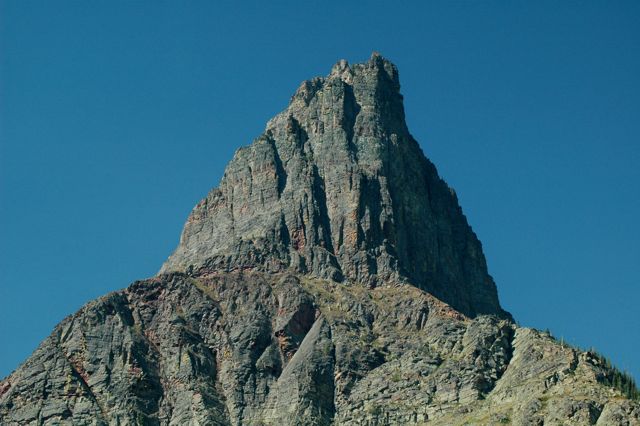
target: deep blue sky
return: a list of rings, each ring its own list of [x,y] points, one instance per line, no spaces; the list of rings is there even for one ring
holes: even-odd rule
[[[327,74],[336,60],[363,61],[376,49],[399,66],[409,127],[442,175],[457,192],[471,224],[483,242],[491,273],[497,282],[502,303],[522,325],[545,328],[575,344],[595,347],[640,378],[640,24],[640,2],[592,2],[522,1],[416,2],[412,7],[387,1],[364,4],[360,2],[257,2],[234,6],[212,1],[161,2],[0,0],[0,377],[9,373],[48,335],[56,323],[93,298],[154,274],[177,243],[181,227],[193,205],[217,184],[234,151],[260,134],[267,120],[284,107],[301,80]]]

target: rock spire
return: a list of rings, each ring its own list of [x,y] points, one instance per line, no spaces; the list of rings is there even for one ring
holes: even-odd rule
[[[251,145],[238,150],[226,170],[219,187],[213,190],[194,208],[183,230],[179,246],[162,267],[162,272],[179,271],[255,269],[274,271],[288,269],[336,281],[356,282],[374,286],[383,282],[407,282],[431,293],[467,315],[488,314],[508,315],[500,307],[494,282],[488,272],[480,242],[466,220],[454,192],[440,177],[407,129],[397,67],[375,52],[366,63],[350,65],[344,59],[335,64],[328,76],[304,81],[293,96],[288,107],[267,123],[266,129]]]

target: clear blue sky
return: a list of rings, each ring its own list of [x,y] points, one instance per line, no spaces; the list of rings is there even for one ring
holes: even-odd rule
[[[545,328],[575,344],[594,347],[640,378],[640,5],[637,1],[520,1],[416,2],[411,6],[386,2],[255,2],[169,1],[165,2],[0,0],[0,377],[9,373],[49,334],[55,324],[93,298],[128,285],[133,280],[153,276],[177,243],[181,227],[193,205],[217,184],[234,151],[260,134],[267,120],[284,107],[301,80],[327,74],[336,60],[363,61],[376,49],[399,66],[409,127],[443,177],[457,190],[462,206],[482,242],[503,304],[522,325]]]

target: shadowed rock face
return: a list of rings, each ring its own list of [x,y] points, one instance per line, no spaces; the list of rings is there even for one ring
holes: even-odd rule
[[[509,316],[500,307],[494,282],[488,273],[481,245],[462,213],[455,194],[439,176],[407,129],[397,68],[375,53],[367,63],[349,66],[345,60],[337,63],[327,77],[305,81],[293,96],[288,108],[269,122],[264,133],[250,146],[238,150],[228,167],[220,185],[195,207],[186,224],[178,247],[161,271],[226,270],[253,268],[270,271],[292,270],[322,278],[375,285],[382,282],[405,281],[429,292],[467,315],[490,314]]]
[[[218,189],[213,190],[191,213],[178,247],[157,276],[97,299],[65,319],[17,370],[0,382],[0,425],[417,425],[640,425],[640,405],[604,383],[612,383],[617,372],[596,354],[571,348],[536,330],[516,326],[499,305],[494,284],[488,273],[479,242],[467,223],[454,196],[406,130],[396,67],[376,54],[367,63],[350,66],[341,60],[328,77],[304,82],[287,109],[268,123],[266,131],[250,146],[237,151]]]

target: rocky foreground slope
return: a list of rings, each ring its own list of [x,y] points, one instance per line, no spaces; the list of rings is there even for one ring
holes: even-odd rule
[[[567,347],[540,331],[518,327],[501,307],[478,240],[467,223],[454,194],[440,178],[406,128],[396,67],[376,54],[368,62],[350,66],[341,60],[327,77],[303,82],[286,110],[268,123],[266,131],[252,145],[237,151],[220,185],[195,207],[185,226],[179,246],[157,276],[96,300],[61,322],[30,358],[0,384],[0,424],[149,425],[343,425],[431,424],[436,425],[553,425],[557,424],[640,425],[640,403],[631,400],[630,383],[620,386],[620,374],[596,354]]]

